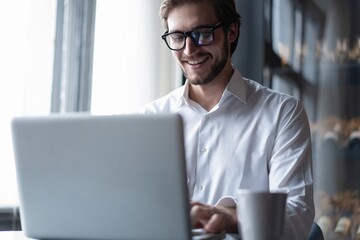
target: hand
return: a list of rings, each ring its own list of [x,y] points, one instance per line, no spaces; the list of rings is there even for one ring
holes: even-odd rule
[[[225,232],[232,233],[238,233],[237,224],[236,208],[234,207],[214,206],[208,205],[198,202],[190,202],[190,215],[192,222],[193,228],[202,228],[208,232],[213,233]]]

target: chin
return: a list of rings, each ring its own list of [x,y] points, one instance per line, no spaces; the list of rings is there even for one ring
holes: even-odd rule
[[[191,84],[196,85],[204,85],[211,82],[213,80],[211,79],[205,78],[207,79],[199,78],[187,78]]]

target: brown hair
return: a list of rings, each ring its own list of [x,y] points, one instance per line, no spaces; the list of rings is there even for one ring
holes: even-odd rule
[[[236,39],[231,45],[231,56],[235,50],[237,46],[238,40],[240,33],[239,29],[241,24],[241,17],[236,10],[235,0],[164,0],[160,7],[159,13],[163,26],[166,31],[168,30],[167,19],[168,15],[170,11],[178,6],[188,3],[208,2],[209,4],[213,4],[218,18],[220,22],[224,24],[225,31],[227,31],[227,27],[232,23],[237,24],[239,34]]]

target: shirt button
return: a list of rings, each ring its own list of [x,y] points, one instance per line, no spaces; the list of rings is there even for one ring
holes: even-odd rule
[[[203,190],[205,188],[201,185],[198,185],[197,189],[198,187],[198,190]]]
[[[205,147],[203,147],[200,149],[201,153],[206,153],[207,152],[207,148]]]

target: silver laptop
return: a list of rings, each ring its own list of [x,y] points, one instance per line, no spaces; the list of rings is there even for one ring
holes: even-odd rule
[[[189,201],[187,188],[182,119],[179,115],[129,115],[95,116],[83,114],[74,114],[70,115],[55,115],[36,117],[15,117],[12,122],[12,133],[20,201],[20,212],[22,228],[27,237],[42,239],[158,239],[223,239],[225,234],[192,236],[189,214]]]

